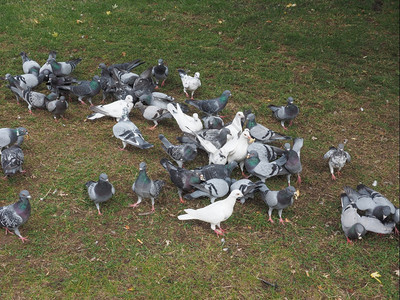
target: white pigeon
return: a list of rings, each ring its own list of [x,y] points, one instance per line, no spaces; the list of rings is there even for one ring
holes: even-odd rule
[[[187,98],[190,95],[186,92],[191,90],[191,99],[193,99],[193,95],[196,90],[201,86],[200,75],[199,71],[194,74],[194,77],[187,75],[185,71],[181,69],[177,69],[182,82],[184,92]]]
[[[111,103],[110,104],[94,106],[90,107],[90,108],[94,113],[88,116],[87,119],[92,120],[93,120],[106,116],[116,118],[117,123],[122,117],[123,115],[123,109],[126,108],[128,109],[128,114],[132,109],[134,105],[133,102],[133,98],[131,95],[127,95],[125,99],[126,100],[118,100]]]
[[[170,118],[172,117],[170,113],[165,109],[152,105],[147,106],[142,103],[142,102],[138,101],[134,106],[135,108],[139,108],[141,111],[144,118],[148,120],[153,121],[154,125],[148,129],[153,130],[158,126],[158,121],[162,120],[166,118]]]
[[[242,120],[246,119],[245,118],[244,113],[240,111],[238,112],[237,112],[231,124],[230,124],[224,127],[228,129],[229,129],[232,136],[239,136],[241,133],[243,129],[242,128]]]
[[[200,135],[195,132],[190,132],[195,135],[200,144],[208,154],[209,156],[209,164],[217,164],[224,165],[227,163],[227,159],[228,155],[227,149],[218,149],[212,142],[205,139]]]
[[[227,162],[229,163],[233,161],[234,161],[238,162],[241,169],[243,175],[244,160],[246,159],[247,154],[249,145],[255,141],[256,140],[251,137],[249,130],[246,128],[240,135],[238,139],[234,139],[234,138],[228,141],[221,149],[222,152],[225,153],[224,152],[228,153],[227,158]]]
[[[184,210],[186,214],[177,216],[179,220],[190,220],[194,219],[210,223],[212,230],[218,235],[216,236],[223,235],[226,231],[221,228],[220,223],[228,219],[232,215],[235,204],[237,199],[244,196],[240,190],[233,190],[227,198],[223,200],[217,201],[205,207],[198,209],[186,209]],[[215,228],[218,227],[219,229]]]
[[[203,129],[203,124],[197,113],[194,113],[192,117],[184,113],[181,109],[180,105],[177,103],[175,109],[174,104],[170,103],[167,105],[167,109],[175,119],[181,131],[186,133],[193,134],[193,132],[197,132]]]
[[[344,143],[340,143],[337,148],[332,146],[324,155],[324,159],[328,159],[329,168],[331,173],[332,179],[332,180],[336,180],[336,178],[334,174],[334,168],[338,168],[337,172],[338,176],[342,173],[339,173],[346,163],[351,161],[351,157],[349,153],[345,151],[344,150],[344,145],[346,144],[347,140],[345,140]]]

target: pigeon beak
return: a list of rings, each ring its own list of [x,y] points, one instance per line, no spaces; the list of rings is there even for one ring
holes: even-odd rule
[[[296,201],[300,195],[300,193],[298,189],[294,194]]]
[[[250,137],[249,140],[250,145],[251,143],[255,142],[255,139]]]
[[[29,199],[31,199],[31,196],[29,195],[26,197]]]
[[[250,157],[250,153],[248,153],[246,157],[246,159],[249,159]]]
[[[388,217],[386,215],[383,215],[383,220],[384,220]]]

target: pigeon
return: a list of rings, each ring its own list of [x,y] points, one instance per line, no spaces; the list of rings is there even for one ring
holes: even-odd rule
[[[158,121],[168,118],[172,118],[172,115],[165,109],[159,108],[156,106],[151,105],[149,106],[144,105],[142,102],[139,101],[135,103],[134,107],[140,109],[144,118],[150,121],[153,121],[154,125],[154,126],[150,127],[149,130],[154,130],[158,125]]]
[[[59,99],[51,100],[52,101],[45,99],[45,103],[47,110],[53,114],[53,117],[56,122],[58,117],[64,118],[65,111],[67,110],[68,106],[68,104],[64,96],[61,96]]]
[[[340,143],[337,148],[332,146],[324,155],[324,159],[328,159],[329,168],[332,176],[332,180],[336,180],[336,178],[334,174],[334,168],[338,168],[337,174],[340,175],[340,170],[345,166],[346,162],[350,162],[351,158],[350,154],[348,152],[344,151],[344,145],[345,144],[347,140],[346,139],[344,143]]]
[[[158,86],[159,81],[162,80],[161,86],[162,88],[165,84],[165,81],[169,73],[169,70],[167,66],[165,65],[164,64],[164,60],[160,58],[159,60],[158,58],[158,64],[152,68],[152,75],[155,77],[156,81],[156,85]]]
[[[198,209],[186,209],[184,210],[186,214],[177,216],[179,220],[190,220],[194,219],[210,223],[212,230],[218,235],[216,236],[223,235],[226,231],[221,228],[220,223],[228,219],[232,215],[235,203],[237,199],[244,195],[238,190],[233,190],[230,194],[226,199],[215,202],[205,207]]]
[[[195,159],[197,155],[197,148],[195,145],[191,144],[174,145],[168,141],[168,140],[163,134],[159,134],[159,139],[160,139],[162,143],[162,147],[167,154],[178,164],[178,166],[182,168],[184,162],[191,161]]]
[[[28,109],[30,114],[32,114],[32,108],[41,108],[39,109],[45,108],[46,95],[42,93],[32,91],[31,88],[23,89],[22,89],[15,87],[10,87],[12,91],[24,100],[28,105]]]
[[[0,154],[3,149],[3,148],[14,145],[18,140],[18,137],[26,135],[28,135],[28,131],[24,128],[23,127],[19,127],[17,128],[0,128]]]
[[[221,164],[223,165],[227,163],[228,152],[227,150],[229,149],[218,149],[213,143],[213,142],[206,140],[198,134],[193,131],[192,132],[195,136],[197,140],[200,144],[199,148],[203,149],[208,153],[209,157],[209,164]]]
[[[118,69],[119,68],[113,68],[113,72],[118,81],[123,84],[128,85],[133,87],[133,85],[135,82],[139,77],[139,75],[135,73],[130,72]]]
[[[101,173],[97,182],[93,181],[89,181],[85,184],[88,190],[88,194],[90,199],[93,200],[96,206],[99,215],[103,215],[100,211],[99,203],[104,202],[105,202],[111,198],[115,193],[115,189],[111,183],[109,181],[108,177],[105,173]]]
[[[82,99],[87,96],[89,104],[93,105],[91,99],[100,92],[101,87],[100,86],[100,77],[96,74],[91,81],[81,81],[76,85],[67,85],[59,86],[58,89],[68,91],[76,96],[78,96],[78,100],[81,104],[85,104],[83,100]]]
[[[352,243],[351,239],[361,239],[369,231],[381,234],[390,234],[395,226],[394,222],[387,223],[385,224],[376,218],[372,217],[365,216],[361,216],[358,214],[356,205],[350,200],[346,193],[342,193],[341,196],[342,209],[341,218],[341,224],[348,243]]]
[[[240,112],[237,112],[231,124],[225,126],[225,128],[229,129],[230,132],[232,136],[239,136],[241,133],[243,129],[242,128],[242,121],[244,121],[245,117],[243,112],[239,111]]]
[[[244,196],[238,199],[242,203],[240,204],[244,204],[247,199],[250,198],[254,198],[254,193],[257,189],[258,185],[250,180],[248,179],[241,179],[239,180],[231,180],[233,181],[230,187],[230,191],[232,191],[236,189],[241,191],[243,195]]]
[[[160,162],[162,166],[166,169],[170,176],[172,182],[178,189],[178,193],[181,203],[185,203],[182,197],[182,192],[189,192],[193,190],[192,184],[196,184],[204,181],[203,175],[199,172],[187,170],[183,168],[177,167],[171,162],[167,159],[163,157]]]
[[[28,239],[20,234],[19,227],[27,222],[28,218],[30,217],[31,211],[31,206],[29,200],[31,197],[27,190],[22,190],[19,194],[19,201],[13,204],[6,206],[0,207],[0,226],[5,228],[6,234],[11,232],[10,230],[14,231],[15,234],[20,238],[22,242],[28,241]]]
[[[279,175],[285,174],[286,170],[283,167],[287,160],[288,159],[284,156],[272,162],[264,161],[260,160],[257,152],[253,150],[248,153],[244,164],[247,171],[249,174],[257,176],[263,183],[268,178]]]
[[[99,66],[100,70],[101,68],[100,81],[100,85],[102,92],[102,103],[105,103],[104,102],[107,97],[107,96],[112,95],[116,92],[117,87],[115,79],[113,77],[113,73],[109,69],[104,63],[100,63]],[[119,69],[115,68],[113,70],[114,74]],[[116,76],[118,76],[117,73]]]
[[[49,52],[48,58],[44,64],[42,66],[39,71],[39,75],[40,74],[48,73],[46,74],[48,75],[53,72],[51,66],[48,61],[51,59],[56,59],[57,52],[52,50],[52,51]]]
[[[211,202],[214,203],[215,199],[223,197],[229,192],[229,187],[228,180],[230,183],[230,178],[222,179],[215,178],[196,184],[191,184],[196,190],[193,192],[184,196],[184,198],[188,200],[192,200],[201,197],[209,197]]]
[[[133,89],[136,97],[139,98],[144,95],[148,95],[154,92],[156,86],[153,80],[152,75],[152,67],[150,67],[144,71],[140,74],[138,79],[134,82]]]
[[[19,104],[18,94],[11,88],[13,87],[17,88],[21,90],[26,90],[29,88],[33,88],[39,85],[43,80],[45,75],[43,73],[42,75],[38,76],[34,74],[26,74],[14,76],[7,74],[6,73],[5,78],[9,83],[8,87],[11,89],[16,96],[17,101]]]
[[[35,61],[30,59],[29,58],[26,53],[27,52],[21,52],[20,55],[22,59],[22,63],[23,72],[26,74],[34,74],[32,73],[38,74],[40,69],[40,65]]]
[[[248,152],[252,151],[253,150],[257,152],[259,156],[260,160],[268,161],[270,162],[275,160],[279,157],[283,155],[286,151],[282,149],[277,147],[266,144],[261,143],[256,141],[257,142],[251,143],[248,147]]]
[[[279,221],[283,225],[285,221],[282,218],[282,210],[292,205],[295,199],[299,196],[299,192],[292,186],[289,186],[282,190],[278,191],[272,191],[264,184],[258,188],[261,193],[261,198],[269,208],[268,213],[269,217],[268,221],[274,223],[271,217],[273,209],[278,209]]]
[[[398,208],[395,207],[391,201],[378,192],[368,187],[363,184],[359,184],[357,187],[358,193],[362,194],[363,195],[370,196],[375,203],[380,206],[386,206],[390,208],[390,214],[395,215],[397,210],[397,215],[398,213]],[[395,222],[398,223],[398,222],[399,221]]]
[[[224,122],[222,118],[218,116],[214,116],[210,115],[202,118],[203,123],[203,127],[206,129],[222,129],[224,126]]]
[[[291,175],[296,174],[298,179],[297,181],[300,185],[301,183],[301,179],[300,174],[302,170],[302,167],[300,157],[300,151],[303,145],[303,138],[295,138],[294,140],[292,149],[290,149],[290,144],[286,142],[285,147],[286,151],[284,155],[286,156],[287,160],[287,161],[284,166],[285,170],[287,170],[287,176],[288,184],[290,187],[290,179]]]
[[[184,92],[187,98],[190,95],[186,92],[189,91],[191,92],[191,99],[193,99],[194,92],[201,86],[200,75],[199,71],[194,74],[194,77],[187,75],[185,71],[181,69],[177,69],[182,82]]]
[[[141,149],[147,149],[153,147],[154,145],[147,142],[143,137],[140,131],[134,123],[130,121],[128,117],[129,113],[128,108],[124,106],[122,116],[118,123],[113,126],[113,132],[114,136],[122,141],[123,147],[119,150],[124,150],[127,144],[129,144]]]
[[[171,103],[167,104],[167,109],[171,114],[173,116],[182,132],[185,132],[191,134],[195,133],[203,129],[203,125],[200,119],[199,118],[197,113],[194,113],[192,117],[184,113],[181,109],[179,104],[176,104],[176,109],[175,106]]]
[[[231,162],[225,165],[217,164],[211,164],[194,169],[194,171],[201,173],[204,178],[204,180],[209,180],[215,178],[225,179],[226,178],[230,178],[233,171],[238,165],[238,163],[234,161]]]
[[[70,75],[72,72],[76,67],[82,60],[81,58],[76,59],[65,62],[57,62],[55,58],[51,58],[47,60],[47,63],[51,66],[51,70],[53,74],[59,77],[66,76]]]
[[[278,140],[286,140],[291,139],[291,137],[283,135],[272,130],[271,130],[264,126],[260,124],[256,123],[255,116],[252,112],[247,117],[247,122],[246,127],[249,128],[251,136],[257,140],[263,143],[267,143]]]
[[[189,99],[185,100],[185,103],[189,104],[194,106],[207,115],[215,115],[219,113],[226,105],[230,96],[231,96],[231,92],[229,90],[225,90],[220,97],[214,98],[215,99],[203,100],[193,100]]]
[[[58,77],[52,73],[47,77],[49,77],[48,81],[46,84],[48,89],[53,92],[57,94],[57,97],[60,93],[59,88],[57,87],[62,86],[74,84],[79,82],[74,78],[68,76],[62,77]]]
[[[231,137],[229,130],[230,129],[224,128],[220,129],[206,129],[201,131],[197,133],[200,137],[207,141],[211,142],[217,149],[220,149],[228,142],[229,138],[227,137]],[[200,143],[196,140],[195,139],[195,143],[199,144]]]
[[[109,72],[111,73],[113,69],[117,68],[118,69],[124,71],[129,72],[133,69],[145,63],[145,61],[141,61],[140,59],[136,59],[130,62],[122,63],[118,64],[114,64],[108,67]]]
[[[10,147],[5,149],[1,152],[1,165],[6,178],[13,175],[17,173],[18,172],[23,173],[27,172],[22,169],[22,165],[24,161],[24,155],[22,150],[20,147],[23,141],[24,137],[25,136],[19,136],[16,143]]]
[[[138,98],[144,104],[150,106],[155,106],[162,109],[167,109],[167,105],[170,103],[174,103],[174,98],[164,93],[157,92],[153,92],[148,94],[144,94]]]
[[[90,107],[90,108],[94,113],[88,116],[87,119],[92,120],[93,120],[106,116],[108,116],[116,119],[117,123],[122,117],[124,108],[127,108],[129,114],[132,109],[134,105],[133,103],[133,99],[131,95],[129,95],[123,100],[118,100],[108,104],[95,106]]]
[[[372,198],[370,193],[365,193],[365,186],[360,186],[361,193],[355,190],[348,186],[344,186],[344,191],[351,202],[354,203],[356,208],[361,211],[364,211],[366,216],[378,218],[380,221],[384,221],[390,215],[395,213],[395,208],[393,204],[389,201],[384,201],[382,197],[377,196],[376,199],[379,199],[378,203]]]
[[[282,106],[268,105],[268,106],[272,111],[275,118],[280,121],[282,126],[285,130],[287,129],[285,126],[285,121],[290,121],[289,126],[292,125],[293,121],[297,116],[299,113],[299,109],[294,103],[293,105],[294,99],[290,96],[287,100],[287,104],[286,106]]]
[[[152,202],[152,208],[151,212],[154,212],[155,208],[154,206],[155,200],[159,195],[166,181],[160,180],[156,180],[154,181],[149,178],[146,172],[146,162],[141,162],[139,166],[139,173],[138,177],[134,183],[133,182],[132,188],[133,192],[138,196],[138,201],[134,204],[129,206],[134,208],[140,204],[143,198],[150,198]]]

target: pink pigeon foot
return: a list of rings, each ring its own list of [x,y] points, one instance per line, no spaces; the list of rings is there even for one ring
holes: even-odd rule
[[[80,100],[80,103],[83,105],[87,105],[84,101]]]
[[[337,174],[338,177],[341,176],[341,173],[338,169]]]
[[[301,178],[299,174],[298,175],[298,179],[297,181],[300,185],[301,183]]]
[[[119,150],[121,151],[125,151],[127,149],[118,147]]]
[[[23,243],[26,241],[30,241],[25,237],[20,236],[19,238],[20,238]]]
[[[189,95],[186,91],[185,94],[188,99],[189,97]],[[193,99],[193,95],[192,98],[190,99]]]
[[[164,79],[161,85],[162,88],[165,84],[165,81]]]
[[[157,125],[155,125],[149,128],[148,129],[152,131],[156,129]]]
[[[293,120],[290,120],[290,122],[288,126],[288,127],[292,125],[293,124]]]
[[[346,236],[347,240],[348,245],[349,244],[353,244],[353,242],[347,237]]]
[[[280,224],[284,225],[285,223],[285,221],[281,218],[280,217],[279,222]]]
[[[11,232],[8,228],[5,228],[5,232],[6,236],[8,233],[13,234],[15,233]]]
[[[332,180],[336,180],[336,178],[334,174],[332,174]]]
[[[217,234],[218,238],[220,235],[223,236],[224,236],[224,233],[221,231],[217,229],[216,229],[213,231]]]
[[[274,223],[274,222],[270,216],[268,220],[268,221],[272,223]]]
[[[395,234],[395,235],[399,236],[400,234],[399,230],[398,230],[396,226],[394,230]]]
[[[185,203],[185,202],[181,196],[180,199],[180,203],[183,203],[181,204]]]

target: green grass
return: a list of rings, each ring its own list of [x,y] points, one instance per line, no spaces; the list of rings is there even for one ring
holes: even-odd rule
[[[372,10],[372,0],[350,1],[300,1],[293,8],[281,1],[181,1],[51,1],[3,1],[0,6],[0,74],[20,74],[22,70],[19,54],[22,50],[42,65],[50,50],[57,50],[60,62],[75,57],[84,58],[72,75],[84,81],[99,73],[98,63],[112,64],[140,58],[147,62],[136,71],[141,72],[162,57],[170,67],[170,75],[162,91],[183,102],[184,96],[176,68],[201,72],[202,86],[194,95],[199,99],[212,98],[229,88],[233,95],[223,113],[232,119],[237,110],[252,108],[257,116],[257,121],[278,132],[283,130],[266,107],[271,103],[283,104],[288,96],[293,96],[302,111],[286,134],[304,137],[301,197],[282,215],[292,221],[286,226],[267,222],[267,209],[259,197],[237,206],[231,218],[224,223],[229,231],[223,243],[210,229],[209,225],[194,221],[182,222],[176,218],[184,208],[206,206],[207,199],[180,204],[174,187],[158,162],[164,155],[156,135],[163,133],[172,138],[181,134],[173,119],[162,122],[155,133],[145,129],[151,125],[134,110],[130,117],[155,147],[146,151],[128,147],[128,151],[118,151],[119,141],[111,137],[114,120],[103,119],[92,122],[82,122],[90,111],[72,99],[66,120],[55,124],[48,112],[36,110],[31,117],[25,105],[17,106],[14,97],[4,84],[0,87],[0,127],[26,126],[32,137],[23,143],[26,173],[0,182],[0,206],[15,201],[20,190],[27,189],[32,195],[32,216],[20,231],[31,241],[23,244],[14,236],[0,234],[0,296],[6,299],[95,298],[246,298],[375,298],[395,299],[399,297],[399,279],[394,272],[399,269],[398,237],[393,235],[381,237],[370,233],[362,240],[348,246],[340,226],[340,194],[344,185],[356,186],[360,182],[370,185],[377,179],[377,189],[399,206],[399,67],[399,10],[397,1],[385,1],[382,12]],[[149,177],[167,180],[153,215],[138,215],[151,209],[149,201],[145,201],[134,211],[127,206],[137,200],[131,189],[141,161],[147,161]],[[117,191],[112,200],[100,206],[104,216],[99,217],[93,203],[89,200],[83,183],[96,179],[101,172],[106,172]],[[353,159],[336,182],[331,182],[327,164],[321,157],[332,146],[346,138],[350,141],[346,147]],[[271,189],[280,189],[286,186],[285,178],[272,178],[266,182]],[[207,156],[201,155],[187,167],[206,164]],[[263,286],[258,277],[277,284],[278,288]],[[381,284],[369,276],[376,271],[381,274]],[[95,105],[101,101],[101,95],[94,97]]]

